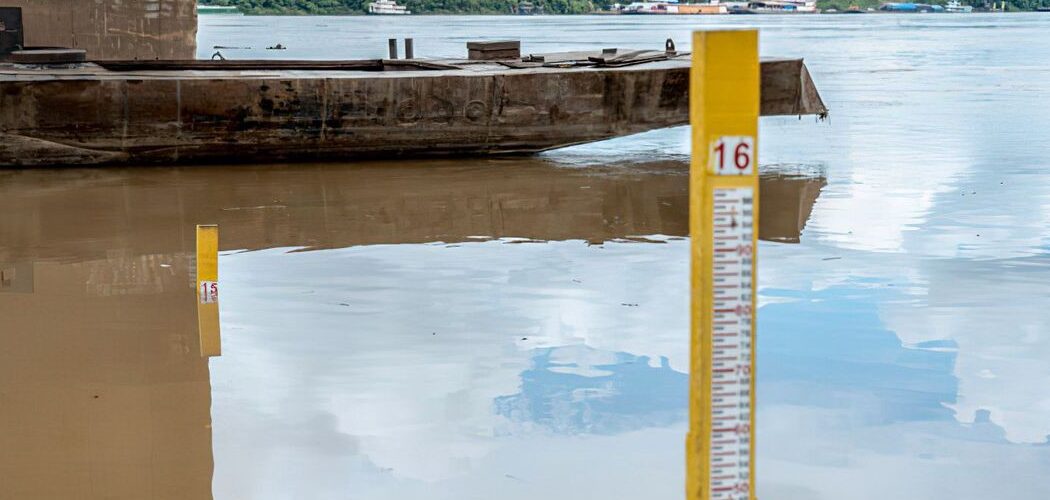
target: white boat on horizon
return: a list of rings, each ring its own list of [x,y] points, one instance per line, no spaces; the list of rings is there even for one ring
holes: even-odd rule
[[[658,15],[667,14],[725,14],[730,13],[725,5],[720,3],[719,0],[711,0],[706,3],[679,3],[678,0],[670,0],[665,2],[639,1],[621,7],[616,11],[623,14],[654,14]]]
[[[734,14],[796,14],[819,13],[815,0],[753,0],[741,6],[739,2],[730,3],[729,9],[729,13]]]
[[[228,6],[212,5],[198,4],[196,7],[198,15],[243,15],[236,6]]]
[[[944,6],[945,12],[950,13],[972,13],[973,9],[972,5],[965,5],[961,4],[958,0],[951,0]]]
[[[376,0],[368,4],[368,13],[376,15],[408,15],[412,13],[404,6],[398,5],[395,0]]]

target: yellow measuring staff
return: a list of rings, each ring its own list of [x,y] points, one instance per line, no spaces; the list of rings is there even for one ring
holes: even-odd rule
[[[758,207],[758,167],[757,160],[760,77],[757,30],[703,31],[694,33],[690,89],[692,152],[690,175],[691,299],[690,429],[687,438],[687,500],[754,500],[754,373],[755,291]]]
[[[220,356],[221,350],[218,293],[218,227],[214,225],[197,225],[196,230],[196,291],[201,357]]]

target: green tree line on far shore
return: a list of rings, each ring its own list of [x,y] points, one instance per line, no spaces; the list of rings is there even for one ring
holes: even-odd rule
[[[202,5],[235,6],[244,14],[262,15],[333,15],[362,14],[367,12],[368,4],[373,0],[201,0]],[[404,5],[414,13],[423,14],[512,14],[517,12],[519,0],[398,0],[399,4]],[[581,14],[607,9],[615,2],[611,0],[529,0],[537,10],[550,14]],[[842,11],[853,5],[863,9],[880,6],[886,0],[818,0],[818,6],[823,9],[834,8]],[[1040,7],[1050,7],[1050,0],[1007,0],[1007,10],[1033,10]],[[990,5],[990,1],[978,0],[969,2],[962,0],[964,4],[971,4],[978,8]],[[948,0],[914,0],[918,3],[944,4]],[[623,5],[631,0],[620,0]],[[996,0],[997,6],[1002,0]]]

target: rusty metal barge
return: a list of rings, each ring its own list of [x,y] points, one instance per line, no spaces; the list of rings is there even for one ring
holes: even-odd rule
[[[659,51],[612,49],[602,51],[524,55],[516,42],[470,43],[466,59],[388,59],[337,61],[137,59],[92,59],[86,50],[11,50],[0,64],[0,167],[79,165],[337,160],[407,156],[525,154],[688,123],[689,55],[669,48]],[[820,115],[827,111],[801,59],[762,60],[762,115]]]
[[[392,60],[327,62],[281,61],[183,61],[87,63],[58,68],[41,65],[0,64],[0,166],[21,166],[345,159],[409,155],[492,154],[528,153],[688,123],[689,57],[672,56],[628,66],[522,63],[509,66],[500,62]],[[762,61],[762,115],[822,114],[826,111],[801,60]]]

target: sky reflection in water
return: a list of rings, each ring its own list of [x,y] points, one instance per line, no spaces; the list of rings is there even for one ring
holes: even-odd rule
[[[615,45],[626,39],[660,42],[669,33],[679,41],[697,24],[760,24],[765,55],[804,54],[833,113],[829,125],[786,119],[763,119],[763,170],[828,177],[799,245],[762,244],[759,339],[759,494],[773,498],[1041,498],[1049,496],[1050,379],[1047,301],[1050,276],[1050,183],[1045,176],[1047,142],[1033,140],[1050,128],[1050,111],[1038,94],[1050,66],[1047,53],[1029,51],[1024,40],[1045,36],[1045,20],[1031,16],[936,17],[657,19],[644,30],[604,19],[531,47],[536,50]],[[402,454],[370,453],[395,475],[443,481],[433,490],[535,497],[679,498],[685,413],[687,242],[672,239],[657,245],[563,241],[525,245],[496,242],[334,251],[349,273],[379,284],[367,292],[375,301],[351,322],[366,331],[389,331],[413,370],[433,371],[423,388],[385,386],[372,397],[412,401],[412,413],[428,415],[399,424],[425,435],[425,445]],[[688,132],[677,129],[548,153],[552,160],[586,169],[611,156],[630,162],[660,157],[683,162],[688,156]],[[439,326],[469,350],[436,351],[425,334]],[[417,33],[417,47],[453,53],[461,40]],[[517,21],[464,21],[479,37]],[[673,450],[674,458],[655,460],[654,449]],[[427,456],[426,467],[404,457]],[[397,320],[401,311],[414,311],[411,319]]]

